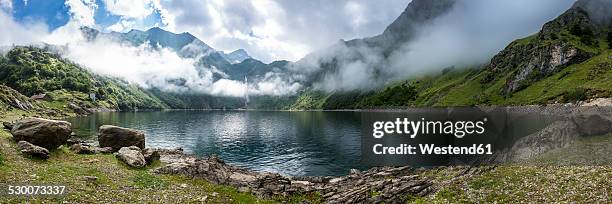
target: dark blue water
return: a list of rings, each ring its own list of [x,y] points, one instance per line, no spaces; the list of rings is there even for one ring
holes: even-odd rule
[[[181,147],[187,152],[202,156],[213,154],[217,154],[228,163],[254,170],[280,173],[286,175],[300,176],[305,175],[342,175],[347,173],[350,168],[365,169],[360,163],[360,112],[338,112],[310,111],[298,112],[276,111],[190,111],[133,112],[121,113],[97,113],[86,117],[69,119],[78,136],[95,139],[98,126],[109,124],[146,131],[146,147],[172,148]]]

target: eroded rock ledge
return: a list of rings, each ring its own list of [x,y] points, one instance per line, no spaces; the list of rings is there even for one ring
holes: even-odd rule
[[[400,201],[409,196],[424,196],[436,191],[442,184],[420,174],[420,170],[416,170],[410,167],[389,167],[373,168],[367,171],[361,172],[353,169],[349,175],[337,177],[326,176],[322,177],[288,177],[273,173],[260,173],[229,165],[214,155],[206,158],[197,158],[196,156],[183,153],[182,150],[173,150],[157,149],[161,156],[161,160],[165,165],[154,170],[155,173],[168,174],[180,174],[195,178],[204,179],[213,183],[233,186],[244,192],[251,192],[260,197],[267,198],[278,196],[289,196],[297,194],[303,194],[318,193],[328,203],[354,203],[392,201]],[[459,168],[463,172],[461,176],[481,173],[483,169],[468,167],[452,167]]]

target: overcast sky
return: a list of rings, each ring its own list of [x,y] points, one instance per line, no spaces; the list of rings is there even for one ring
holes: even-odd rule
[[[411,0],[382,0],[378,1],[364,0],[310,0],[304,1],[282,0],[151,0],[68,0],[64,1],[48,0],[0,0],[0,6],[4,14],[0,16],[2,21],[10,21],[27,26],[46,27],[50,32],[71,24],[91,26],[104,31],[116,31],[125,32],[131,29],[146,29],[156,26],[175,32],[190,32],[216,49],[226,51],[244,48],[254,57],[266,62],[283,59],[295,61],[312,51],[326,47],[341,39],[349,39],[366,37],[378,34],[399,15]]]

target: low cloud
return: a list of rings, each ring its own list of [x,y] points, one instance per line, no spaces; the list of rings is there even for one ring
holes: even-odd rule
[[[95,73],[119,77],[145,88],[156,88],[166,92],[183,93],[201,93],[222,96],[240,97],[244,96],[247,90],[247,85],[242,81],[226,79],[217,79],[213,78],[213,72],[219,72],[219,70],[213,67],[196,66],[197,58],[183,58],[171,49],[165,48],[151,48],[148,43],[138,46],[134,46],[99,37],[93,41],[87,41],[71,42],[66,44],[64,52],[65,57],[82,65]],[[248,93],[252,95],[282,95],[295,93],[299,87],[292,87],[283,79],[270,77],[258,79],[249,84]]]
[[[31,22],[26,25],[21,24],[16,22],[8,12],[11,10],[4,10],[0,9],[0,24],[2,28],[2,31],[0,31],[0,46],[7,46],[25,44],[29,44],[39,42],[41,33],[44,36],[47,32],[47,27],[44,23]]]
[[[330,91],[342,90],[371,89],[380,87],[398,80],[402,80],[419,74],[437,72],[452,65],[459,68],[470,66],[485,64],[497,53],[514,40],[528,36],[538,31],[544,23],[553,19],[569,8],[575,0],[543,0],[539,1],[521,0],[502,0],[498,1],[480,0],[470,0],[468,1],[458,1],[449,12],[418,28],[414,38],[401,45],[391,53],[383,56],[382,50],[364,45],[348,47],[342,43],[337,44],[326,50],[313,54],[300,62],[302,66],[295,68],[313,73],[322,72],[327,74],[318,82],[314,84],[315,88]],[[326,67],[321,62],[329,63],[333,60],[339,66],[331,70],[320,70]]]

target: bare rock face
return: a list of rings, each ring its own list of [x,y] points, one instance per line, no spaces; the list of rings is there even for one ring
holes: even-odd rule
[[[20,151],[24,154],[43,159],[48,159],[49,157],[49,151],[46,149],[42,147],[34,145],[26,141],[19,141],[17,144]]]
[[[100,147],[111,147],[115,151],[119,150],[123,147],[135,146],[143,150],[145,146],[145,136],[144,132],[137,130],[108,125],[104,125],[99,128],[98,142]]]
[[[132,146],[128,147],[122,147],[119,151],[115,153],[116,158],[117,158],[121,161],[125,162],[128,165],[135,168],[141,168],[145,166],[146,165],[146,161],[144,157],[141,152],[141,149],[135,146]]]
[[[26,141],[32,144],[43,147],[47,149],[54,149],[65,143],[71,135],[71,123],[64,121],[51,120],[38,118],[31,118],[16,122],[12,128],[11,133],[15,141]]]

